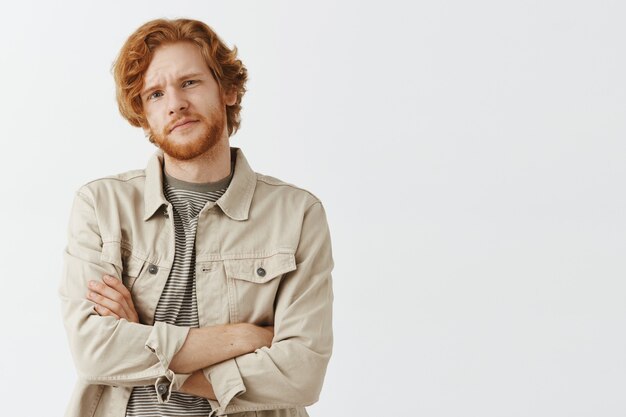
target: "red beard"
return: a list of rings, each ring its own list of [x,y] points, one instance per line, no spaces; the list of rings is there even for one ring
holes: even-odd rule
[[[151,131],[151,140],[168,155],[173,158],[179,160],[189,160],[204,154],[220,142],[225,127],[226,119],[224,109],[213,108],[208,118],[197,113],[184,114],[184,117],[199,121],[199,125],[193,128],[193,132],[183,133],[172,133],[182,136],[189,136],[186,138],[169,139],[171,129],[179,120],[174,121],[166,126],[160,134],[156,134]]]

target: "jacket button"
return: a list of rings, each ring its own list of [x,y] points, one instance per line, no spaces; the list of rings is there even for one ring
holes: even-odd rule
[[[158,271],[158,267],[156,265],[152,264],[150,264],[148,270],[150,274],[156,274]]]
[[[157,389],[159,394],[163,395],[163,394],[167,393],[168,389],[168,384],[164,383],[161,383],[157,385]]]
[[[266,273],[265,269],[261,268],[258,268],[256,272],[257,272],[257,273],[260,277],[264,277],[266,274]]]

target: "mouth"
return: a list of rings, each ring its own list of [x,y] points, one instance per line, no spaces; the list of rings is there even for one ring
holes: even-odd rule
[[[199,122],[196,120],[189,120],[185,121],[182,121],[175,125],[170,131],[170,133],[174,131],[175,130],[183,130],[193,125],[193,124]]]

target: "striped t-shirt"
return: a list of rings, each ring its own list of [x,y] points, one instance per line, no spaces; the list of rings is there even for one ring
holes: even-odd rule
[[[199,327],[196,292],[195,259],[195,237],[197,228],[198,214],[207,202],[218,200],[226,190],[232,178],[235,160],[231,160],[231,175],[216,182],[198,184],[182,181],[171,176],[164,170],[164,195],[173,207],[175,235],[175,253],[173,265],[157,306],[155,313],[155,320],[175,325],[195,328]],[[158,403],[154,385],[135,386],[127,404],[126,417],[185,416],[208,416],[212,410],[206,399],[191,395],[173,391],[168,402],[164,404]]]

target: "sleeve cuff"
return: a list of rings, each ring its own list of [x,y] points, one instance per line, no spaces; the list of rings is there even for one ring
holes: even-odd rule
[[[162,404],[169,401],[172,391],[179,389],[191,374],[177,374],[170,370],[169,366],[173,357],[180,349],[184,343],[188,335],[190,328],[188,327],[175,326],[164,322],[155,322],[152,330],[145,344],[145,348],[156,355],[163,369],[163,375],[156,379],[155,386],[158,402]]]
[[[154,385],[157,395],[158,403],[162,404],[167,403],[170,399],[171,395],[173,391],[179,391],[180,388],[191,374],[175,374],[169,369],[166,376],[162,376],[157,379]]]
[[[208,367],[203,369],[203,373],[212,386],[216,397],[218,401],[209,400],[211,407],[217,411],[217,415],[224,415],[228,406],[233,398],[246,392],[246,389],[237,365],[235,359],[233,358]]]

